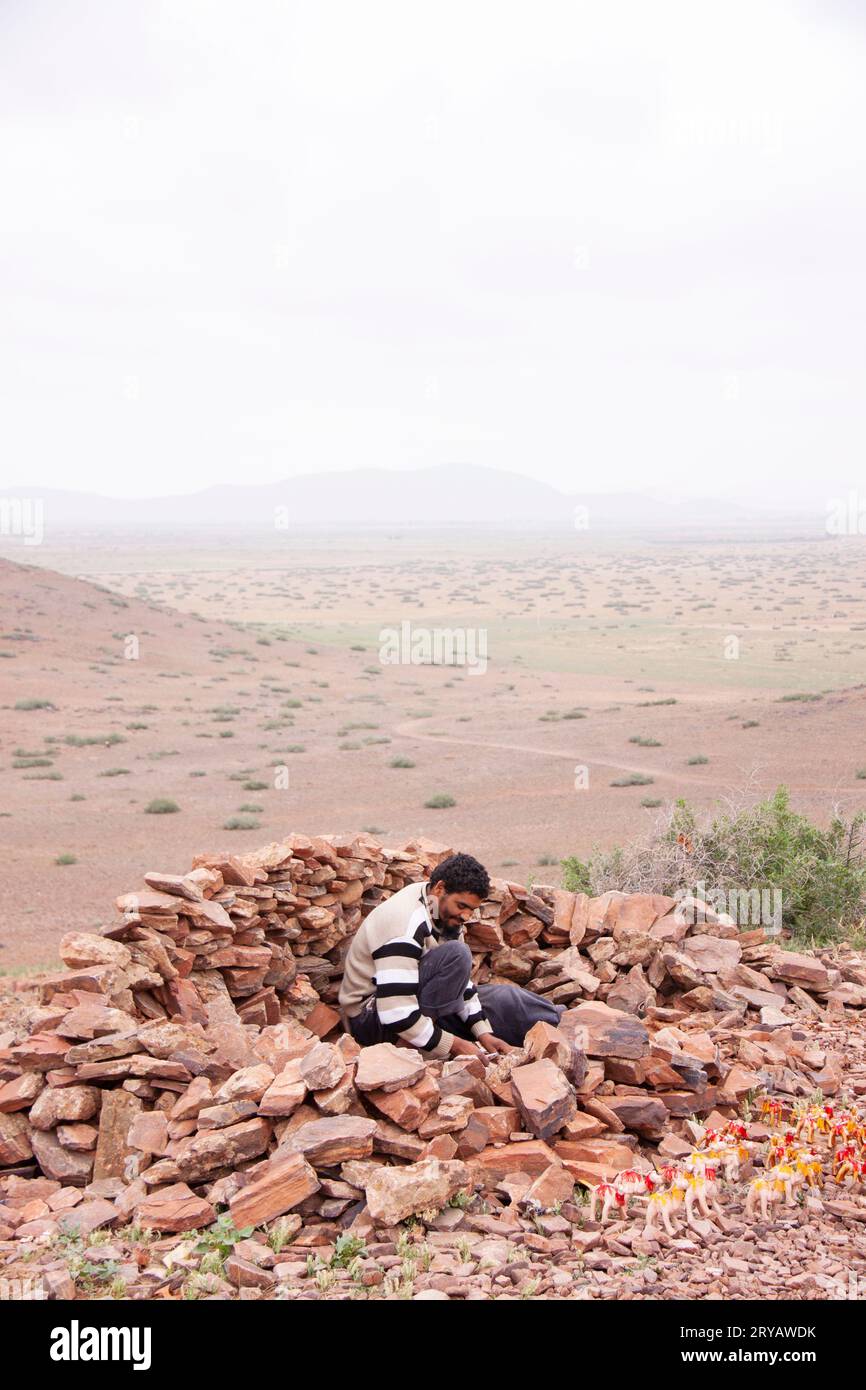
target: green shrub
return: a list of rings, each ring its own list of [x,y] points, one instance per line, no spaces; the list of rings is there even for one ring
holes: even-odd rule
[[[444,809],[452,807],[457,804],[455,799],[448,794],[439,793],[433,796],[427,800],[424,804],[426,808],[435,809]]]
[[[687,765],[691,766],[696,765],[704,765],[709,763],[709,758],[704,755],[696,755],[687,759]]]
[[[698,813],[681,799],[673,805],[647,837],[628,846],[594,852],[585,862],[573,857],[563,861],[565,887],[597,895],[610,890],[670,894],[693,892],[702,883],[707,893],[772,889],[781,892],[782,924],[798,944],[822,944],[841,938],[866,915],[866,856],[863,843],[866,813],[860,811],[849,820],[834,814],[825,830],[791,809],[788,789],[781,785],[772,796],[753,804],[742,804],[722,813]]]
[[[62,853],[55,858],[54,865],[63,866],[72,865],[78,862],[75,855],[70,853]]]
[[[112,746],[126,741],[122,735],[114,733],[107,735],[93,736],[65,735],[63,742],[69,746],[80,747],[97,745]]]
[[[55,707],[51,701],[33,698],[18,700],[15,705],[16,710],[27,711],[41,709],[54,709]]]
[[[260,822],[250,816],[236,815],[231,817],[224,823],[223,828],[230,831],[237,830],[250,830],[259,828]]]
[[[151,801],[145,808],[145,813],[152,814],[166,814],[178,812],[181,809],[175,801],[167,798],[158,798]]]
[[[641,786],[653,784],[654,778],[645,774],[635,773],[631,773],[625,777],[611,781],[610,785],[614,787],[618,787]]]
[[[389,766],[392,768],[412,768],[417,765],[412,760],[405,757],[396,757],[390,761]]]
[[[629,742],[642,747],[658,747],[662,746],[659,740],[650,737],[638,736],[633,736],[629,738]]]

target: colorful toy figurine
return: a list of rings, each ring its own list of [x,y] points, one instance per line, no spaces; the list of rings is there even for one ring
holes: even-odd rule
[[[612,1184],[604,1182],[589,1188],[590,1200],[590,1219],[594,1221],[599,1203],[601,1207],[600,1219],[602,1223],[606,1222],[612,1208],[618,1208],[624,1213],[627,1208],[627,1197]]]

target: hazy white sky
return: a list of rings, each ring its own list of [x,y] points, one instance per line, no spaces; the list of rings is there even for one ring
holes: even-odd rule
[[[0,12],[0,280],[4,321],[0,352],[0,486],[42,485],[138,496],[334,468],[464,462],[510,467],[567,489],[665,488],[770,501],[810,501],[864,482],[866,19],[856,0],[531,0],[325,0],[234,0],[4,0]]]

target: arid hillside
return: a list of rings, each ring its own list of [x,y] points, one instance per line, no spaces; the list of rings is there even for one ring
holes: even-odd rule
[[[424,834],[474,852],[496,873],[557,882],[559,858],[633,837],[675,796],[706,806],[747,783],[760,792],[786,781],[798,806],[821,820],[837,800],[850,811],[862,803],[864,689],[812,682],[802,654],[776,667],[777,681],[743,661],[699,662],[659,597],[653,639],[669,648],[664,677],[640,674],[652,661],[629,613],[599,618],[609,589],[612,560],[599,561],[595,595],[572,620],[557,612],[555,593],[538,590],[528,560],[510,579],[522,613],[500,607],[499,629],[493,623],[506,557],[488,555],[473,583],[418,548],[411,574],[354,544],[325,555],[314,547],[281,569],[266,555],[255,575],[225,567],[226,556],[188,555],[189,573],[172,580],[162,562],[141,553],[139,576],[125,575],[131,552],[117,552],[108,587],[41,568],[0,560],[0,752],[4,889],[0,906],[0,970],[52,963],[60,934],[104,921],[115,895],[144,862],[184,864],[204,846],[241,851],[301,823],[317,834],[372,829],[393,838]],[[488,638],[485,669],[380,661],[381,628],[472,621]],[[821,639],[855,654],[859,609],[838,614]],[[788,621],[786,642],[807,644],[817,612]],[[679,558],[653,560],[674,584]],[[766,565],[783,603],[785,570]],[[539,630],[536,644],[521,645],[521,624]],[[103,547],[80,554],[112,565]],[[148,563],[154,595],[140,596]],[[612,655],[606,671],[598,653],[606,642]],[[713,620],[721,643],[728,613]],[[162,801],[178,809],[147,812]]]

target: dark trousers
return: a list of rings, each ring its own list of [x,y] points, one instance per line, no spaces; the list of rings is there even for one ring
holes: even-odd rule
[[[469,947],[461,941],[447,941],[423,953],[419,966],[419,1003],[422,1013],[434,1019],[446,1031],[465,1039],[474,1040],[470,1029],[457,1014],[470,978],[472,956]],[[541,1021],[557,1026],[565,1006],[552,1004],[542,997],[515,985],[482,985],[477,988],[480,1002],[494,1035],[513,1046],[521,1046],[526,1034],[535,1023]],[[396,1041],[397,1033],[381,1025],[373,995],[359,1014],[348,1020],[352,1035],[360,1045],[369,1046],[385,1041]]]

